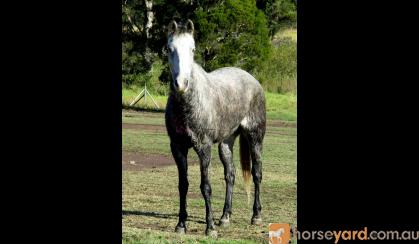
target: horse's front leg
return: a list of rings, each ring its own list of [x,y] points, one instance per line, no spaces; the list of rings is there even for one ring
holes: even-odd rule
[[[186,233],[186,222],[187,218],[186,203],[186,197],[188,190],[189,182],[188,184],[187,173],[188,168],[187,161],[187,157],[188,149],[187,147],[177,143],[171,142],[171,151],[177,165],[178,171],[178,176],[179,178],[178,185],[180,201],[179,216],[179,221],[175,229],[177,233]]]
[[[201,180],[200,189],[205,201],[206,211],[206,225],[207,223],[205,234],[214,237],[218,236],[214,226],[213,214],[211,206],[211,196],[212,192],[209,178],[208,169],[210,164],[211,158],[211,145],[205,145],[195,149],[199,157],[200,161]]]

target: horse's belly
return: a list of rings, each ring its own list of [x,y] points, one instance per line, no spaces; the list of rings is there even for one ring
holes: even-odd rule
[[[238,129],[239,125],[236,125],[236,126],[228,128],[222,128],[214,139],[213,142],[214,143],[218,143],[223,141],[229,138],[234,134],[235,134]]]

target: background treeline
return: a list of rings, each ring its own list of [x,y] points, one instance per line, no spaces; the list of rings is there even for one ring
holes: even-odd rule
[[[166,39],[166,26],[172,19],[179,21],[189,18],[194,22],[195,28],[196,51],[195,60],[209,72],[217,68],[228,66],[241,67],[255,76],[267,91],[278,93],[295,93],[296,85],[296,0],[186,0],[122,0],[122,80],[124,88],[144,86],[147,81],[147,86],[153,93],[163,95],[167,94],[170,77],[165,49]]]

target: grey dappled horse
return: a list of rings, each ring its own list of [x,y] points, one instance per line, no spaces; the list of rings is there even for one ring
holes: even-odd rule
[[[179,221],[176,227],[176,232],[185,233],[187,216],[186,205],[186,197],[189,185],[187,175],[188,166],[187,161],[188,150],[192,147],[199,157],[200,161],[201,181],[200,188],[205,201],[206,211],[206,235],[217,236],[214,224],[211,202],[211,188],[208,170],[210,164],[212,144],[218,143],[219,155],[224,167],[224,173],[226,184],[226,193],[223,214],[220,220],[220,225],[227,226],[232,212],[232,195],[235,178],[235,167],[233,163],[233,145],[236,137],[240,134],[240,160],[248,195],[250,190],[249,185],[251,172],[255,186],[252,224],[262,224],[261,207],[259,196],[262,177],[262,168],[261,153],[266,124],[265,98],[263,90],[259,83],[252,75],[241,69],[231,67],[221,68],[209,73],[203,70],[201,66],[194,62],[194,55],[195,47],[193,35],[194,27],[192,21],[188,20],[185,24],[177,23],[173,20],[168,27],[168,40],[167,44],[170,68],[172,76],[171,90],[166,109],[165,119],[172,153],[178,168],[180,204]],[[252,160],[250,164],[250,156]]]

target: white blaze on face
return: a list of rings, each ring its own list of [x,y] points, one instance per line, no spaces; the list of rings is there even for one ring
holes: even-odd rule
[[[175,85],[176,90],[181,92],[185,92],[188,88],[191,75],[192,68],[194,57],[194,53],[195,45],[193,37],[190,33],[184,33],[172,37],[168,39],[169,59],[169,63],[172,75],[173,81]]]

